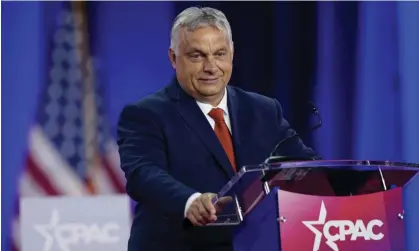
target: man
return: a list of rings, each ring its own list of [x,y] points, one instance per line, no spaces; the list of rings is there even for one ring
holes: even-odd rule
[[[166,87],[124,108],[121,114],[118,129],[118,142],[122,168],[126,174],[127,182],[126,189],[131,198],[137,202],[128,248],[129,251],[222,250],[232,250],[232,233],[229,227],[202,227],[207,224],[214,221],[217,209],[212,205],[211,200],[215,195],[230,179],[241,166],[248,164],[257,164],[267,158],[278,142],[295,133],[283,117],[281,107],[278,101],[228,85],[232,71],[234,49],[230,25],[223,13],[211,8],[188,8],[178,15],[173,23],[169,53],[170,61],[176,72],[176,80]],[[315,156],[314,152],[303,144],[297,136],[285,142],[280,151],[282,155],[305,156]],[[189,221],[194,226],[186,227],[185,221]]]

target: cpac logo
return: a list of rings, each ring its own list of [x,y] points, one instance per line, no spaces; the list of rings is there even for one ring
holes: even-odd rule
[[[384,237],[383,233],[379,232],[377,228],[383,226],[383,221],[376,219],[370,221],[366,224],[360,219],[355,222],[347,220],[338,220],[326,221],[326,217],[327,213],[326,208],[322,200],[319,217],[318,221],[302,221],[303,224],[308,228],[315,234],[315,238],[313,247],[313,251],[318,251],[321,243],[322,235],[326,238],[326,243],[331,249],[335,251],[340,251],[335,241],[343,241],[347,240],[347,235],[350,236],[348,240],[355,241],[359,238],[363,238],[365,240],[371,240],[376,241],[380,240]],[[313,226],[315,225],[323,225],[322,232]],[[331,234],[331,229],[338,233],[334,234]]]
[[[83,244],[86,245],[93,243],[100,244],[114,244],[119,242],[120,238],[116,234],[119,229],[119,225],[113,222],[109,222],[100,227],[96,224],[88,225],[81,223],[69,223],[59,224],[59,215],[58,210],[54,209],[51,216],[50,221],[48,224],[34,226],[35,230],[39,232],[45,239],[43,251],[51,251],[54,243],[58,247],[60,251],[71,251],[70,246]]]

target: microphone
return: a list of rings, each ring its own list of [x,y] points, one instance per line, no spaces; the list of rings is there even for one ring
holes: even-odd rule
[[[282,162],[289,161],[301,161],[316,160],[321,158],[315,156],[311,157],[291,156],[276,156],[274,155],[277,150],[281,146],[286,142],[294,138],[299,136],[299,134],[295,132],[295,133],[286,137],[279,142],[274,148],[270,154],[270,156],[265,160],[264,164],[269,164]],[[312,101],[306,102],[311,106],[311,110],[313,114],[317,117],[318,121],[316,125],[311,127],[306,133],[310,133],[314,131],[322,126],[322,121],[320,113]],[[264,172],[260,179],[263,183],[267,182],[272,179],[282,171],[270,171]],[[289,173],[285,174],[285,180],[290,181],[294,180],[296,177],[300,177],[304,176],[306,172],[297,172],[294,170]]]
[[[292,160],[313,160],[312,158],[296,157],[295,155],[294,157],[290,156],[274,156],[275,153],[278,149],[281,146],[286,142],[294,138],[299,136],[299,134],[295,132],[293,134],[281,140],[274,148],[270,154],[268,159],[264,161],[266,162],[264,163],[272,163],[281,161]],[[317,117],[318,121],[318,123],[314,126],[309,129],[306,133],[311,133],[316,130],[322,126],[322,119],[320,114],[317,108],[314,104],[314,103],[310,101],[306,102],[311,106],[311,112]]]

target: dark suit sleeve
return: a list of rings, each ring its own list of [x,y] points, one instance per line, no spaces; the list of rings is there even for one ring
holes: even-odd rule
[[[184,216],[184,210],[187,199],[196,191],[176,180],[168,173],[168,168],[167,149],[162,129],[162,125],[159,125],[154,118],[156,118],[155,114],[149,110],[138,107],[139,106],[129,105],[124,108],[120,116],[118,127],[118,141],[121,166],[124,172],[127,180],[126,189],[129,196],[134,200],[148,207],[152,210],[156,210],[168,216]]]
[[[319,158],[316,154],[311,148],[306,146],[298,136],[291,138],[287,140],[279,147],[275,153],[276,155],[287,156],[310,158],[314,157],[318,159]],[[292,128],[287,121],[283,116],[282,108],[278,100],[274,99],[275,106],[276,108],[279,127],[279,133],[280,133],[278,142],[297,133]]]

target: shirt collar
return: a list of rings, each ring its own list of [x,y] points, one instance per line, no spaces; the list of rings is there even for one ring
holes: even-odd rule
[[[226,88],[222,99],[219,104],[215,107],[212,106],[212,105],[200,102],[201,101],[196,101],[198,105],[204,114],[206,115],[214,108],[219,108],[223,110],[225,115],[228,115],[227,98],[228,97],[227,92],[227,88]]]

